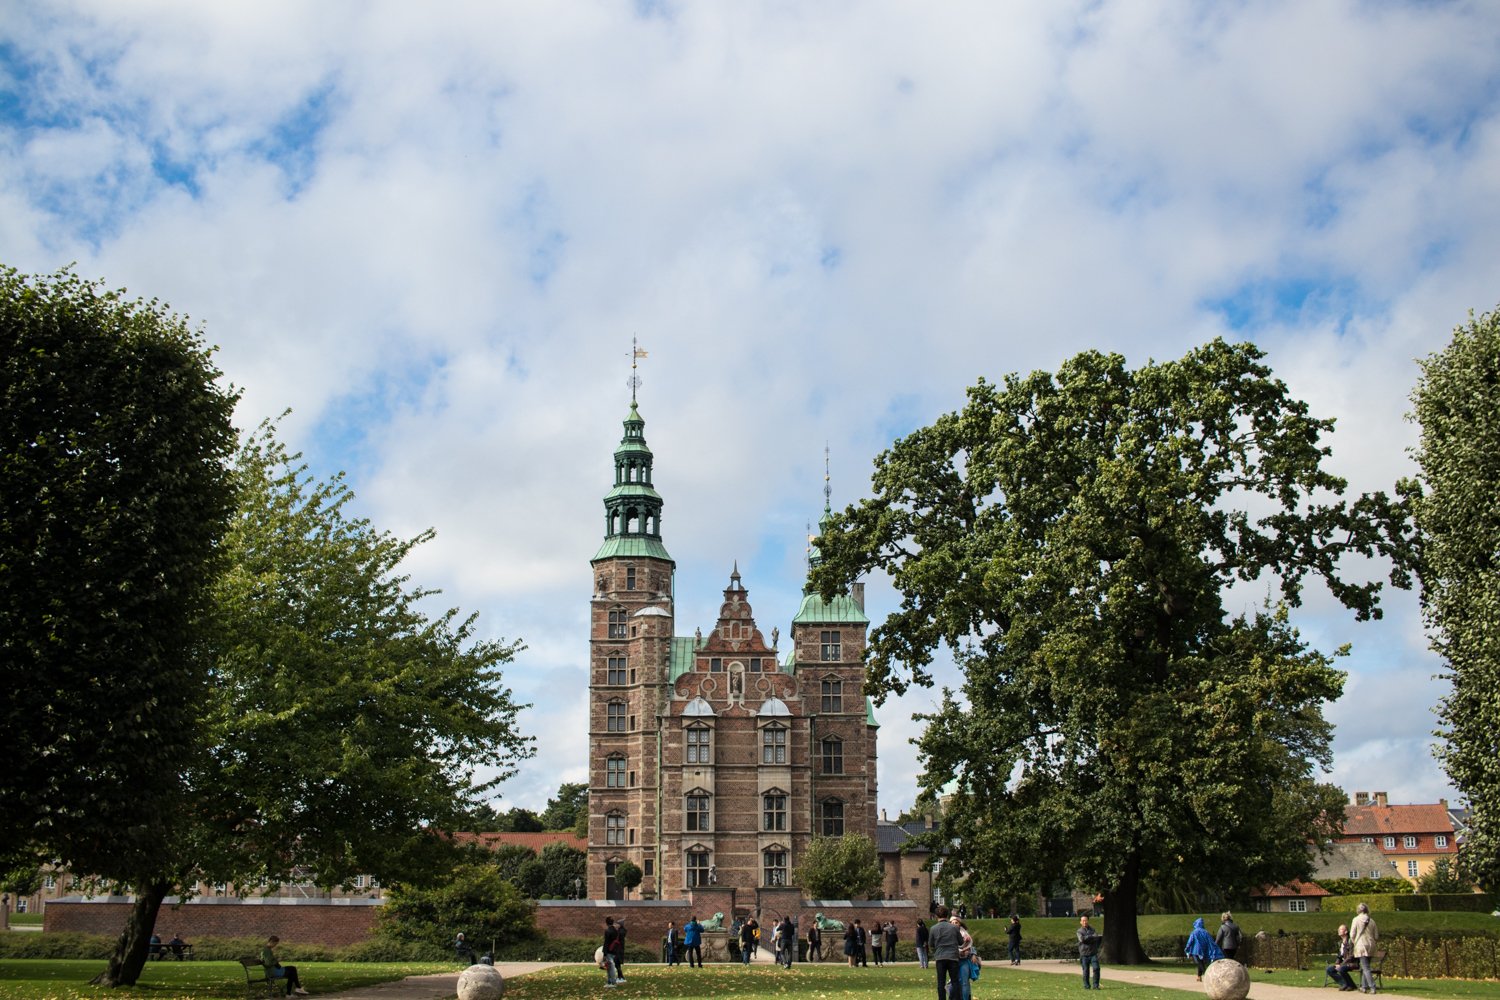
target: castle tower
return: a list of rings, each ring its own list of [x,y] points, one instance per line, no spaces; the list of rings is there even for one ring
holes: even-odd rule
[[[612,876],[616,865],[628,859],[644,871],[640,894],[655,894],[658,858],[646,845],[656,845],[660,803],[658,771],[660,731],[657,718],[663,702],[673,634],[673,561],[661,540],[662,499],[653,486],[653,457],[644,437],[644,423],[633,398],[621,441],[614,454],[614,484],[605,497],[605,539],[591,561],[593,576],[590,640],[590,800],[588,890],[589,898],[622,898]]]

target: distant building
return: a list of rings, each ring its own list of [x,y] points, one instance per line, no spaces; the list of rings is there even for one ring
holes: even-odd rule
[[[1324,844],[1326,854],[1314,849],[1312,853],[1313,871],[1312,875],[1313,881],[1321,882],[1326,879],[1372,879],[1392,876],[1393,872],[1389,861],[1384,853],[1372,843],[1360,842]]]
[[[1255,910],[1261,912],[1306,913],[1320,911],[1322,898],[1332,894],[1316,884],[1300,880],[1294,880],[1289,884],[1264,887],[1251,892],[1251,901]]]
[[[876,844],[883,877],[882,890],[884,898],[890,900],[906,899],[917,903],[924,914],[933,900],[932,871],[928,870],[928,863],[932,853],[930,848],[912,843],[913,838],[932,829],[929,823],[919,820],[899,824],[888,820],[882,815],[876,826]]]
[[[1386,792],[1355,792],[1347,810],[1342,834],[1335,839],[1338,843],[1372,845],[1380,851],[1387,863],[1387,872],[1414,882],[1430,871],[1438,860],[1456,861],[1458,847],[1457,838],[1446,799],[1432,804],[1390,805]]]
[[[661,534],[663,501],[653,484],[653,456],[644,438],[644,424],[633,398],[604,502],[604,540],[591,561],[587,754],[590,767],[587,896],[594,899],[622,898],[614,873],[627,860],[644,873],[636,896],[678,900],[697,887],[737,888],[741,905],[752,906],[759,891],[791,887],[792,873],[814,836],[876,835],[876,723],[862,689],[868,624],[861,585],[828,601],[809,590],[792,620],[788,648],[775,628],[768,639],[756,622],[737,564],[729,578],[717,620],[707,633],[675,634],[675,565]]]

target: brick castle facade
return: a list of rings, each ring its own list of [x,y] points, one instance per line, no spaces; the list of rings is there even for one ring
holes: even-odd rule
[[[792,872],[815,835],[876,834],[876,722],[862,690],[862,658],[868,631],[861,584],[829,601],[805,593],[784,648],[777,628],[768,641],[756,621],[737,566],[730,576],[717,621],[707,634],[676,635],[673,562],[661,538],[662,499],[653,486],[653,456],[646,444],[643,421],[633,398],[620,445],[614,455],[614,484],[605,497],[605,538],[592,563],[590,654],[588,895],[594,899],[620,899],[624,893],[613,877],[618,864],[629,860],[645,874],[636,896],[647,899],[683,899],[691,890],[734,889],[739,901],[793,889]]]

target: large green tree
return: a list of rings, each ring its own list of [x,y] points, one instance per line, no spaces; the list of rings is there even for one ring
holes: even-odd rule
[[[222,881],[247,890],[297,877],[326,886],[349,885],[358,874],[372,874],[387,884],[423,885],[446,878],[456,849],[436,831],[452,829],[533,750],[516,725],[518,710],[500,672],[520,646],[475,639],[475,620],[451,610],[428,616],[432,591],[413,585],[400,566],[432,532],[401,540],[350,513],[353,496],[341,476],[319,482],[277,440],[268,424],[240,448],[234,466],[240,504],[222,543],[226,566],[214,588],[211,614],[199,644],[212,675],[196,709],[204,721],[202,763],[190,771],[190,827],[172,843],[177,864],[172,885]],[[125,984],[138,975],[156,904],[169,883],[138,889],[137,910],[104,978]]]
[[[1330,732],[1320,707],[1341,693],[1342,674],[1300,640],[1286,617],[1312,575],[1362,619],[1378,615],[1379,581],[1352,582],[1339,571],[1344,556],[1406,558],[1403,509],[1378,493],[1344,501],[1345,482],[1322,467],[1332,421],[1315,419],[1270,372],[1255,346],[1214,341],[1178,360],[1129,369],[1121,356],[1084,352],[1058,369],[971,387],[966,406],[899,441],[877,460],[873,496],[834,518],[818,543],[824,559],[814,579],[826,595],[872,569],[889,572],[901,606],[870,635],[866,687],[877,699],[932,681],[930,666],[939,647],[949,648],[965,678],[961,693],[946,693],[919,743],[927,792],[949,794],[941,837],[959,844],[946,860],[994,891],[1023,890],[1058,879],[1104,892],[1106,957],[1113,962],[1145,962],[1135,920],[1143,885],[1192,873],[1207,887],[1235,891],[1308,873],[1307,841],[1321,842],[1342,815],[1339,791],[1315,781],[1315,766],[1328,764]],[[1265,576],[1275,581],[1281,604],[1233,617],[1225,609],[1226,587]]]
[[[1413,398],[1421,433],[1419,450],[1420,484],[1413,484],[1413,503],[1422,543],[1421,575],[1423,608],[1436,651],[1445,659],[1452,690],[1441,704],[1440,755],[1448,774],[1471,807],[1471,822],[1458,859],[1462,871],[1489,890],[1500,886],[1500,694],[1500,311],[1490,312],[1457,328],[1448,347],[1424,360]]]
[[[549,800],[541,818],[544,829],[550,831],[572,830],[578,826],[580,815],[586,819],[588,804],[588,784],[583,782],[575,783],[564,782],[560,785],[557,795]]]
[[[875,842],[865,834],[848,834],[841,837],[815,837],[803,853],[793,873],[793,882],[812,899],[849,899],[866,898],[879,891],[883,880]]]
[[[202,620],[220,563],[215,555],[234,503],[227,461],[236,447],[231,418],[236,394],[225,388],[201,338],[158,302],[136,301],[68,273],[27,278],[5,267],[0,270],[0,683],[6,689],[0,719],[9,738],[0,779],[0,859],[48,858],[77,871],[138,885],[160,884],[172,864],[168,849],[198,755],[208,675]]]

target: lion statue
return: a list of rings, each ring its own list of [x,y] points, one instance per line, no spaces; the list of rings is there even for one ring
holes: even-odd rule
[[[711,919],[702,922],[702,929],[705,931],[719,931],[724,929],[724,915],[722,911],[716,911]]]
[[[830,918],[825,918],[821,912],[815,913],[815,922],[820,931],[829,931],[840,932],[844,930],[845,926],[843,922],[839,920]]]

